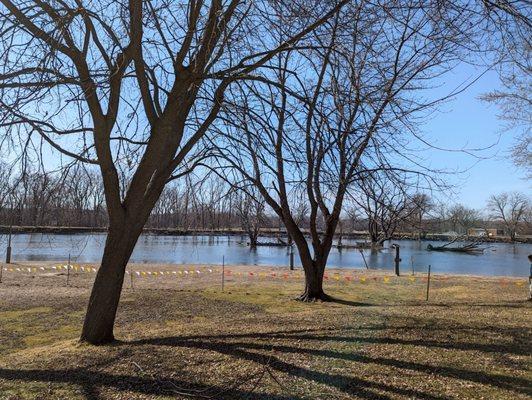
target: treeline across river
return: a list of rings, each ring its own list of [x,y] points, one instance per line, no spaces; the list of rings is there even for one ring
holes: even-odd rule
[[[60,172],[50,173],[26,170],[17,174],[4,164],[0,163],[0,231],[7,232],[12,225],[15,232],[67,233],[86,232],[105,232],[109,223],[102,181],[97,172],[87,168],[73,167]],[[222,179],[212,175],[202,177],[196,181],[191,177],[168,184],[151,213],[144,231],[163,235],[230,234],[246,234],[250,242],[258,241],[260,236],[278,236],[285,228],[279,217],[262,202],[252,201],[242,191],[237,191]],[[359,193],[359,201],[345,202],[336,235],[351,238],[361,238],[382,244],[385,240],[395,239],[426,238],[432,240],[447,240],[458,235],[466,236],[472,228],[493,228],[498,234],[487,236],[482,240],[508,241],[504,221],[492,215],[457,204],[445,206],[425,194],[414,192],[397,202],[377,202],[371,207],[363,207],[365,193]],[[308,205],[294,196],[292,208],[295,220],[305,233],[309,231],[310,221]],[[513,227],[516,241],[526,241],[531,232],[529,223],[517,221]],[[318,229],[323,230],[323,221],[317,220]]]
[[[6,235],[11,234],[62,234],[107,233],[107,227],[62,226],[16,226],[0,225],[0,234]],[[197,229],[191,229],[185,230],[177,228],[146,228],[142,231],[146,234],[162,236],[212,236],[216,237],[233,236],[244,237],[247,233],[243,228]],[[394,234],[390,240],[452,241],[457,239],[454,235],[435,233],[425,233],[421,239],[417,232],[399,232]],[[280,239],[277,243],[289,243],[289,238],[285,231],[277,228],[260,228],[259,243],[276,243],[272,239]],[[503,236],[474,236],[462,235],[461,240],[465,241],[495,243],[512,243],[509,237]],[[370,234],[366,231],[352,231],[348,232],[336,233],[337,242],[340,238],[340,234],[345,239],[370,241]],[[532,243],[532,237],[527,236],[516,239],[517,243]],[[310,235],[308,231],[304,230],[307,236]]]

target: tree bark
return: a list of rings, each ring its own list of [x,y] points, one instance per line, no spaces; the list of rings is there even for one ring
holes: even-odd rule
[[[371,244],[373,249],[381,249],[383,246],[385,241],[389,240],[391,238],[381,238],[371,242],[373,243]]]
[[[94,282],[85,318],[80,341],[96,345],[108,343],[114,341],[113,327],[120,298],[126,267],[142,229],[135,229],[125,223],[120,226],[110,226],[105,246],[101,264]]]
[[[297,299],[304,302],[325,301],[329,301],[331,297],[324,293],[323,284],[324,268],[319,265],[313,260],[311,266],[304,267],[305,271],[305,287],[304,291]]]
[[[253,232],[250,232],[248,233],[249,241],[250,248],[256,248],[257,246],[258,240],[258,236],[257,234]]]

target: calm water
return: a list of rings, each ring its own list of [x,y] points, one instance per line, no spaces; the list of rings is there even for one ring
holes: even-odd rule
[[[221,264],[224,256],[226,264],[268,265],[287,266],[289,258],[288,249],[280,247],[260,247],[255,250],[239,243],[246,240],[240,237],[214,236],[175,237],[169,236],[142,235],[135,249],[131,261],[138,263],[166,263],[185,264],[190,263],[213,264]],[[532,244],[492,244],[483,254],[475,255],[452,253],[429,252],[425,250],[429,242],[405,241],[393,241],[401,246],[401,271],[405,273],[410,272],[413,266],[416,271],[426,271],[429,263],[435,273],[520,276],[528,276],[529,268],[527,257],[532,251]],[[67,235],[45,234],[18,234],[13,236],[13,261],[66,261],[70,252],[73,262],[97,262],[101,257],[105,241],[105,234],[79,234]],[[347,268],[365,268],[363,258],[358,250],[352,249],[340,251],[332,248],[328,265],[332,267]],[[394,252],[387,243],[384,250],[379,251],[363,250],[366,261],[371,268],[393,269]],[[6,235],[0,235],[0,254],[4,259],[7,242]],[[300,264],[296,253],[296,265]]]

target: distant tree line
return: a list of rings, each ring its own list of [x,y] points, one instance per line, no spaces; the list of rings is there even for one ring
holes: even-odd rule
[[[497,229],[514,240],[518,234],[527,235],[531,233],[531,202],[523,193],[503,193],[491,196],[484,210],[474,209],[461,204],[448,205],[436,202],[427,194],[417,192],[406,186],[373,176],[364,180],[352,194],[346,204],[341,218],[342,230],[339,235],[351,232],[367,232],[371,242],[380,245],[398,234],[404,233],[421,238],[430,233],[446,233],[464,235],[472,228]],[[13,174],[5,164],[0,164],[0,225],[105,228],[108,224],[103,185],[100,177],[95,172],[77,167],[53,173],[34,171]],[[212,175],[193,178],[192,174],[179,182],[170,183],[162,193],[146,224],[147,228],[190,230],[209,230],[242,229],[248,236],[250,245],[256,244],[263,228],[278,229],[282,224],[260,198],[234,189],[221,178]],[[298,225],[305,230],[310,226],[309,211],[294,197]],[[318,228],[323,229],[325,225],[318,220]]]
[[[102,183],[98,175],[80,168],[73,168],[56,173],[48,173],[28,170],[18,174],[10,176],[7,166],[0,164],[0,220],[3,225],[34,226],[70,226],[101,227],[107,225],[107,217]]]

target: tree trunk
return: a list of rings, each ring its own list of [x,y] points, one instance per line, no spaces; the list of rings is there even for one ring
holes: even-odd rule
[[[377,224],[374,220],[370,220],[369,224],[368,225],[368,232],[372,248],[377,248],[379,245],[379,230]]]
[[[252,231],[248,231],[249,242],[250,248],[255,248],[257,247],[258,239],[258,234]]]
[[[323,281],[324,269],[320,268],[314,261],[313,264],[312,269],[305,268],[305,289],[303,293],[298,297],[298,300],[306,302],[321,301],[329,301],[330,297],[324,292],[323,287]]]
[[[390,239],[386,237],[384,238],[380,238],[373,240],[372,239],[372,244],[371,244],[373,249],[381,249],[383,246],[385,241]]]
[[[302,255],[300,250],[300,257],[305,273],[305,287],[304,291],[297,299],[304,302],[323,301],[329,301],[330,297],[323,291],[323,281],[325,266],[325,261],[318,258],[317,259],[313,259],[308,256]]]
[[[92,290],[85,318],[80,341],[98,345],[108,343],[114,340],[113,328],[122,288],[126,266],[132,253],[142,229],[135,229],[123,223],[120,227],[114,227],[110,226],[101,263]]]

